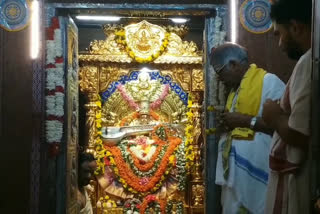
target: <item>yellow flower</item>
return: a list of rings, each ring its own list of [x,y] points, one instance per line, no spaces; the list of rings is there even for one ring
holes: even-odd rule
[[[193,146],[191,145],[185,150],[188,151],[189,151],[193,149]]]
[[[193,113],[190,111],[185,114],[189,117],[187,118],[192,118],[193,117]]]
[[[191,108],[193,104],[192,102],[193,101],[189,99],[188,102],[188,103],[187,107],[190,108]]]
[[[103,135],[102,134],[102,132],[101,131],[97,131],[96,135],[97,134],[99,136]]]
[[[175,156],[173,155],[172,154],[169,158],[169,163],[173,164],[175,160]]]
[[[114,168],[114,173],[117,175],[119,175],[119,170],[116,168]]]
[[[96,121],[96,128],[98,128],[98,129],[102,127],[101,124],[101,122]]]
[[[108,200],[109,198],[109,196],[107,194],[105,197],[105,200]]]
[[[105,202],[102,204],[103,208],[107,208],[107,203]]]
[[[110,158],[110,164],[115,165],[115,161],[114,160],[111,156]]]
[[[109,151],[107,151],[106,154],[107,157],[112,156],[112,153]]]
[[[135,56],[134,52],[130,51],[129,54],[130,57],[134,58]]]
[[[162,45],[160,48],[160,51],[164,51],[164,47]]]
[[[101,112],[99,110],[96,114],[96,119],[101,119]]]
[[[95,103],[100,109],[101,107],[101,101],[96,101]]]

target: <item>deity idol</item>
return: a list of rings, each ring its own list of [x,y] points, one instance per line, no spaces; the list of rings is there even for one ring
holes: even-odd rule
[[[170,88],[168,84],[161,84],[159,80],[151,80],[149,73],[145,72],[141,72],[136,81],[131,81],[117,87],[117,96],[121,96],[133,112],[126,115],[112,126],[102,128],[102,139],[104,143],[105,155],[105,173],[98,178],[99,183],[106,194],[113,196],[124,201],[134,198],[144,201],[147,196],[155,196],[155,200],[164,200],[179,191],[184,191],[184,186],[186,173],[185,164],[184,125],[183,123],[171,123],[179,117],[183,120],[177,108],[170,111],[170,103],[175,103],[179,98],[174,92],[170,92]]]

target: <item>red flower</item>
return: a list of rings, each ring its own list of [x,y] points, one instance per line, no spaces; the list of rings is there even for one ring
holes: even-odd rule
[[[58,17],[53,17],[51,20],[51,28],[55,29],[60,28],[59,21]]]
[[[141,205],[140,204],[136,204],[136,208],[139,209],[141,208]]]
[[[64,60],[63,57],[56,57],[55,59],[55,63],[60,64],[61,62],[62,64]]]
[[[46,31],[46,39],[49,40],[54,40],[54,29],[51,28],[47,28]]]
[[[124,206],[127,208],[130,208],[131,205],[128,203]]]
[[[105,164],[108,166],[110,166],[110,162],[108,158],[105,158]]]

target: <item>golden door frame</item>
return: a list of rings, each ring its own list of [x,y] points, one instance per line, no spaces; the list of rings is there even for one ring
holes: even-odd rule
[[[119,25],[108,25],[104,26],[104,31],[106,35],[106,40],[92,41],[88,52],[79,55],[80,71],[80,91],[86,95],[87,101],[85,105],[86,113],[86,121],[87,151],[94,153],[94,145],[97,134],[96,121],[96,113],[99,107],[97,102],[100,100],[99,94],[106,90],[111,83],[118,80],[121,76],[129,74],[133,70],[139,70],[140,63],[146,64],[153,69],[158,70],[163,75],[168,75],[181,86],[184,91],[193,95],[194,99],[193,104],[191,108],[194,115],[193,145],[195,156],[194,165],[190,172],[191,178],[188,183],[185,198],[185,208],[190,213],[204,213],[204,195],[205,189],[202,175],[201,156],[201,149],[203,142],[201,126],[201,106],[204,94],[203,63],[202,52],[198,50],[194,42],[183,41],[178,34],[185,33],[186,29],[177,27],[173,28],[162,27],[143,21],[133,26],[128,26],[124,27]],[[138,48],[148,48],[148,43],[143,43],[147,40],[157,39],[152,36],[160,31],[164,36],[159,40],[161,44],[149,47],[149,51],[141,53]],[[96,194],[92,195],[93,202],[96,202],[102,192],[96,183]],[[124,213],[120,207],[114,209],[110,209],[110,213]],[[139,34],[139,30],[149,33],[147,39],[145,34]],[[126,38],[122,35],[125,30],[128,30]],[[135,44],[131,44],[131,40],[127,38],[135,39]],[[129,29],[132,34],[131,37],[128,36]]]

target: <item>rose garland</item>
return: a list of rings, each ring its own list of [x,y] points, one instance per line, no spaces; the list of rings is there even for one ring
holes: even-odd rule
[[[148,208],[149,206],[150,208],[150,204],[153,204],[153,207],[155,204],[155,209],[156,213],[158,213],[165,214],[166,208],[166,202],[164,200],[158,199],[153,195],[149,195],[145,197],[140,207],[140,214],[148,213],[150,212],[146,212]]]
[[[46,49],[47,49],[46,56],[46,64],[45,68],[46,74],[46,141],[52,145],[56,145],[56,149],[62,140],[63,134],[64,110],[65,84],[63,52],[62,35],[60,28],[59,21],[58,17],[52,17],[51,27],[47,28]],[[54,152],[56,153],[51,155],[57,155],[58,150]]]
[[[120,30],[115,32],[116,38],[116,42],[119,44],[124,46],[126,50],[130,57],[134,59],[136,62],[141,63],[147,63],[151,62],[159,57],[165,50],[169,42],[168,43],[169,36],[170,38],[170,33],[165,33],[165,36],[160,47],[159,51],[146,58],[142,58],[137,56],[136,55],[127,45],[125,32],[124,30]]]
[[[117,86],[118,91],[119,89],[120,94],[124,100],[126,100],[130,108],[135,109],[133,110],[139,111],[140,109],[139,105],[135,102],[133,98],[128,94],[124,86],[120,84],[120,85]],[[166,97],[169,93],[169,86],[170,85],[166,84],[160,96],[155,101],[150,104],[150,108],[154,110],[155,109],[159,108]]]

